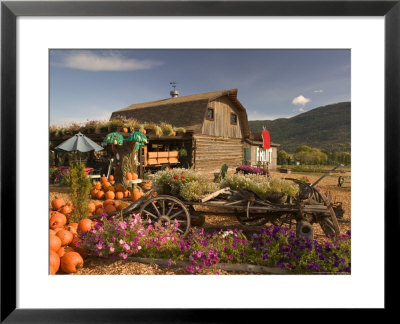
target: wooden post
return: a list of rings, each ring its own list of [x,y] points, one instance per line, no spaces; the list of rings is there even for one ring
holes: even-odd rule
[[[126,173],[130,173],[133,172],[137,173],[137,168],[139,163],[138,160],[136,146],[136,142],[125,142],[123,146],[116,145],[115,148],[116,153],[119,155],[119,159],[115,159],[114,163],[116,164],[115,172],[114,176],[117,183],[121,183],[124,181]]]

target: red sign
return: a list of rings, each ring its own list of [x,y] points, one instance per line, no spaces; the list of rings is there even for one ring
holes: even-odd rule
[[[263,147],[264,151],[265,149],[269,149],[270,147],[270,135],[269,133],[265,128],[261,133],[263,141]]]

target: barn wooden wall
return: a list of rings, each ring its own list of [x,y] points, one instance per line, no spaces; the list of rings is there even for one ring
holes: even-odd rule
[[[226,137],[235,138],[242,138],[241,122],[239,119],[239,113],[237,109],[229,99],[229,98],[225,96],[211,102],[210,101],[209,107],[214,109],[214,119],[213,121],[205,119],[203,124],[201,133],[206,135]],[[230,121],[231,121],[231,113],[235,113],[237,116],[237,125],[232,125]]]
[[[243,143],[242,139],[230,138],[216,137],[204,135],[194,135],[195,142],[194,163],[194,167],[196,171],[200,171],[215,172],[219,171],[223,164],[227,164],[230,170],[243,163]]]

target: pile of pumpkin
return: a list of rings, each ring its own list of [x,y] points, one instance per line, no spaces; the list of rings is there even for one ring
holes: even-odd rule
[[[76,244],[81,241],[77,231],[86,232],[90,230],[93,224],[93,222],[89,219],[83,219],[78,223],[68,223],[69,213],[65,214],[61,212],[66,210],[62,208],[68,206],[72,212],[73,208],[70,203],[65,203],[62,198],[56,198],[51,202],[52,208],[49,213],[49,225],[50,229],[49,242],[49,262],[50,274],[53,275],[57,273],[60,269],[66,274],[78,272],[76,271],[83,266],[84,260],[88,254],[86,250],[79,248]]]
[[[132,201],[135,201],[144,195],[142,191],[139,187],[135,187],[132,192],[132,188],[126,188],[121,184],[114,185],[115,183],[114,178],[111,174],[108,178],[104,176],[100,178],[100,181],[94,182],[90,192],[92,199],[111,201],[117,200],[121,200],[125,198],[131,198]],[[127,173],[124,177],[128,180],[134,180],[138,179],[138,175],[135,173]],[[93,212],[91,213],[96,214],[96,208]]]

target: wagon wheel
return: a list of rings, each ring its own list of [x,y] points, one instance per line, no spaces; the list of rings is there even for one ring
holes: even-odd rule
[[[158,222],[163,225],[167,225],[171,223],[176,221],[179,223],[178,232],[186,236],[188,233],[190,225],[190,215],[186,207],[183,202],[176,198],[171,196],[165,195],[160,195],[154,198],[151,198],[145,202],[139,210],[139,214],[143,219],[147,220],[151,220],[151,222]]]
[[[328,199],[321,193],[319,188],[314,188],[313,193],[312,199],[319,203],[323,203],[328,208],[329,214],[323,213],[315,213],[316,221],[320,224],[321,228],[326,236],[329,237],[335,234],[340,234],[340,230],[336,215],[332,205]]]
[[[262,213],[256,213],[257,211],[257,202],[255,201],[248,201],[245,207],[247,211],[243,212],[243,211],[239,212],[236,208],[235,211],[235,215],[238,220],[242,225],[249,226],[259,226],[263,225],[269,220],[270,214],[269,212]]]

